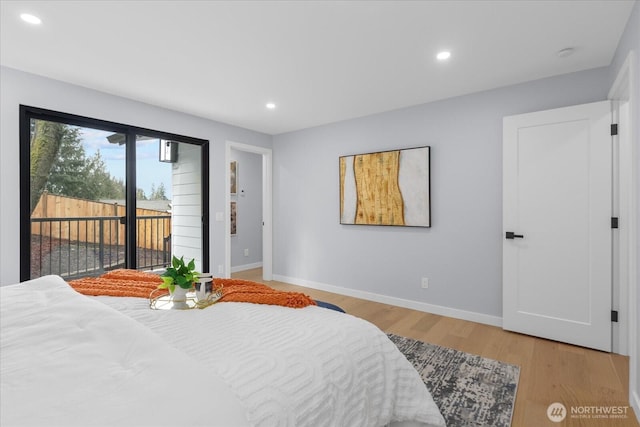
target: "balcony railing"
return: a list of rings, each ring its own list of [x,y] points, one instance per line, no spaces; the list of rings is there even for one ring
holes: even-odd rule
[[[31,278],[54,274],[71,279],[84,276],[98,275],[109,270],[125,267],[125,217],[115,216],[31,218]],[[146,270],[169,266],[171,259],[171,216],[163,215],[145,215],[136,217],[137,224],[136,257],[137,268]]]

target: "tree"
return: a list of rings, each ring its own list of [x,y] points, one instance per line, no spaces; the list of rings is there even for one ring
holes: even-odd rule
[[[62,138],[58,153],[51,167],[45,189],[51,193],[90,200],[109,199],[125,199],[125,181],[114,178],[108,171],[99,149],[92,157],[87,157],[82,141],[82,134],[80,128],[62,125]]]
[[[113,177],[109,172],[99,149],[92,157],[87,157],[82,138],[82,129],[74,126],[40,120],[34,120],[32,124],[31,153],[31,198],[32,212],[38,202],[43,189],[55,194],[91,200],[108,199],[125,199],[125,184],[123,180]],[[142,191],[142,199],[147,199]]]
[[[88,193],[85,189],[89,173],[85,151],[81,141],[80,129],[76,127],[63,126],[63,135],[58,154],[51,168],[45,188],[50,193],[84,198]]]
[[[124,183],[115,179],[107,170],[106,165],[101,155],[100,149],[93,156],[87,160],[87,166],[88,170],[86,190],[89,192],[83,198],[96,200],[103,199],[115,199],[124,198],[125,190]]]
[[[151,193],[149,197],[149,200],[168,200],[168,197],[166,195],[166,191],[165,186],[163,182],[161,182],[156,189],[155,184],[152,184],[151,191]]]
[[[137,188],[136,193],[136,199],[139,200],[148,200],[143,189],[141,188]]]
[[[46,185],[50,175],[51,170],[57,158],[64,134],[64,125],[59,123],[42,120],[36,120],[32,127],[32,132],[30,144],[30,195],[31,213],[34,210]]]
[[[115,195],[113,198],[118,199],[125,199],[126,197],[126,187],[125,183],[123,179],[112,178],[112,181],[113,191]]]

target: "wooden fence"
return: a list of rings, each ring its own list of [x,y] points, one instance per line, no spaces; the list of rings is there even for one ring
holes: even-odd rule
[[[109,245],[124,245],[126,236],[125,231],[125,226],[120,220],[126,216],[126,206],[115,203],[106,203],[50,194],[44,191],[31,216],[32,219],[52,219],[46,222],[33,222],[31,226],[31,235],[39,235],[62,240],[96,243],[101,243]],[[160,249],[164,247],[165,239],[171,235],[171,214],[164,211],[137,208],[137,247],[152,249]]]

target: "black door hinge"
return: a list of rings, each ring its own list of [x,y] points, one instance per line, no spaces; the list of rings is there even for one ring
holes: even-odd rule
[[[611,124],[611,136],[619,135],[618,134],[618,124]]]
[[[614,310],[612,310],[611,313],[611,321],[614,322],[618,322],[618,311]]]
[[[619,227],[619,218],[617,217],[612,217],[611,220],[611,228],[614,229],[618,229]]]

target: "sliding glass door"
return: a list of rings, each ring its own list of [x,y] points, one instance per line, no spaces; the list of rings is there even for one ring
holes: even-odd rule
[[[195,258],[199,270],[208,271],[208,172],[207,167],[208,145],[206,141],[77,116],[21,106],[21,281],[53,273],[69,279],[86,276],[95,276],[116,268],[133,268],[141,270],[163,269],[170,263],[172,255]]]
[[[160,148],[166,150],[164,160],[169,166],[167,182],[171,182],[170,189],[171,232],[169,243],[171,247],[171,252],[188,260],[195,259],[196,271],[208,271],[208,267],[199,270],[200,266],[204,265],[202,257],[203,251],[203,241],[201,237],[205,231],[206,220],[203,221],[202,213],[205,209],[203,205],[202,190],[204,182],[203,177],[202,147],[175,141],[159,140]],[[145,174],[139,167],[138,178]],[[150,233],[146,231],[143,237],[147,239]],[[141,236],[139,227],[137,235]]]
[[[163,142],[161,139],[142,135],[136,135],[136,181],[137,185],[135,194],[136,208],[136,265],[140,268],[153,268],[167,265],[170,261],[173,220],[172,215],[172,193],[174,187],[172,177],[172,164],[160,161],[159,153]]]

